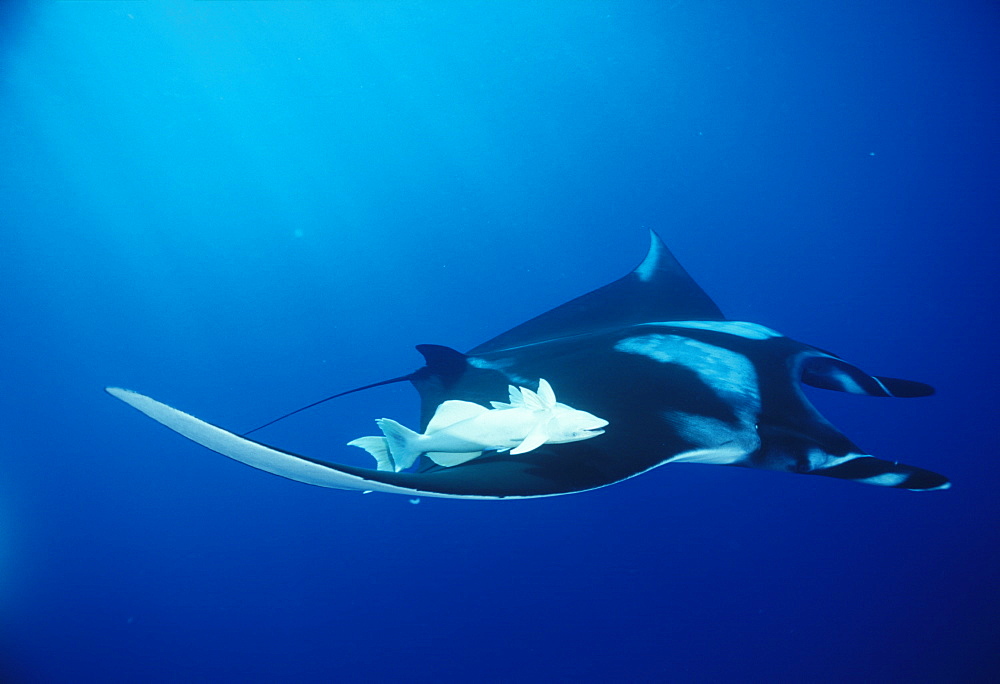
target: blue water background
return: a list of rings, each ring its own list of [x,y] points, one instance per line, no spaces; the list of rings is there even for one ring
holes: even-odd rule
[[[0,75],[0,665],[11,682],[650,681],[681,682],[997,681],[998,673],[998,440],[996,323],[998,235],[998,8],[995,2],[350,2],[4,2]],[[239,432],[339,390],[407,373],[422,363],[412,345],[437,342],[462,350],[631,270],[644,253],[652,227],[729,317],[761,323],[843,356],[875,373],[930,382],[936,397],[895,401],[812,391],[827,416],[870,453],[946,473],[955,483],[949,492],[911,493],[832,479],[678,464],[593,493],[518,502],[466,502],[323,490],[261,473],[189,443],[103,393],[104,385],[128,386]],[[344,445],[385,416],[416,423],[416,393],[400,384],[328,403],[261,433],[269,442],[322,458],[366,465],[365,455]]]

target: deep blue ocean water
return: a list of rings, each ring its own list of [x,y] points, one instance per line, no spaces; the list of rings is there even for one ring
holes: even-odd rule
[[[0,668],[9,682],[607,682],[988,682],[1000,678],[997,345],[999,7],[993,2],[433,2],[179,2],[5,2],[0,13]],[[948,492],[913,493],[825,478],[679,464],[588,494],[525,501],[470,502],[324,490],[256,471],[185,441],[103,393],[104,385],[128,386],[239,432],[334,392],[410,372],[422,363],[412,345],[431,342],[466,350],[528,318],[627,273],[642,259],[652,227],[731,319],[756,321],[836,353],[874,373],[931,382],[935,397],[897,401],[811,391],[824,413],[869,453],[943,472],[955,482]],[[367,465],[364,454],[344,446],[384,414],[413,425],[418,401],[410,386],[396,385],[336,400],[267,429],[266,441],[322,458]]]

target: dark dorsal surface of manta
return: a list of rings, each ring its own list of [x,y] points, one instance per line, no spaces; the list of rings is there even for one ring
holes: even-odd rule
[[[421,432],[444,401],[457,400],[486,405],[506,398],[509,385],[536,387],[540,378],[547,379],[566,403],[609,421],[604,434],[584,441],[544,445],[527,453],[491,452],[452,467],[442,467],[422,456],[411,471],[393,472],[335,464],[285,451],[217,427],[138,393],[111,387],[108,392],[173,430],[210,449],[257,468],[301,482],[332,488],[454,498],[494,499],[550,496],[584,491],[614,484],[662,465],[684,462],[726,465],[826,476],[916,491],[948,488],[948,479],[925,469],[871,457],[823,418],[804,395],[800,384],[877,397],[921,397],[934,393],[930,386],[918,382],[873,376],[830,353],[792,340],[759,324],[728,320],[681,266],[656,234],[651,232],[651,246],[644,260],[626,276],[536,317],[464,353],[436,345],[417,346],[427,364],[406,377],[421,395]]]

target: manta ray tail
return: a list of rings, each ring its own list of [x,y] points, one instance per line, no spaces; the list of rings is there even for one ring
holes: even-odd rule
[[[397,471],[409,468],[423,452],[417,442],[421,435],[393,420],[386,418],[375,421],[384,434],[389,453]]]

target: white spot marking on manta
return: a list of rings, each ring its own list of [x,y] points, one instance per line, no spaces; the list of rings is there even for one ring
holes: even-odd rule
[[[745,416],[739,415],[739,423],[735,424],[715,418],[682,411],[668,411],[662,416],[675,430],[684,439],[703,448],[679,454],[669,460],[670,463],[681,462],[691,462],[717,464],[729,464],[738,462],[760,447],[760,439],[753,425],[748,423]]]
[[[650,249],[646,257],[643,261],[634,271],[634,272],[642,282],[647,282],[652,279],[660,259],[662,248],[662,244],[659,240],[651,239]]]
[[[667,461],[669,463],[692,463],[726,465],[736,463],[742,460],[748,454],[744,450],[737,448],[718,448],[714,449],[700,449],[681,453]]]
[[[490,361],[477,357],[468,357],[468,362],[472,367],[488,370],[495,370],[504,373],[512,383],[525,386],[533,382],[527,378],[507,371],[514,363],[513,359],[499,359],[494,361]]]
[[[898,473],[892,473],[890,472],[866,478],[861,478],[854,481],[867,484],[886,486],[897,486],[906,481],[909,475]]]
[[[810,471],[831,468],[855,459],[869,457],[867,454],[851,453],[841,456],[835,456],[819,448],[810,448],[806,455]]]
[[[614,346],[617,351],[645,356],[662,363],[674,363],[690,369],[697,373],[702,380],[735,406],[755,415],[760,412],[760,397],[757,377],[752,363],[742,354],[713,345],[677,335],[665,334],[651,334],[621,340]]]
[[[760,439],[755,426],[761,409],[760,393],[756,371],[747,357],[736,352],[678,335],[664,334],[652,334],[620,340],[614,348],[618,351],[646,356],[661,363],[673,363],[694,371],[734,412],[736,421],[726,421],[710,416],[675,410],[663,413],[663,419],[672,425],[678,434],[700,448],[692,451],[688,458],[679,460],[702,459],[701,462],[732,463],[759,448]]]
[[[708,330],[742,337],[747,339],[760,340],[782,337],[781,333],[756,323],[741,321],[670,321],[656,324],[669,326]]]
[[[908,491],[932,491],[948,489],[952,486],[951,482],[947,482],[943,484],[936,487],[929,488],[923,489],[913,489]]]
[[[895,396],[877,377],[871,376],[872,378],[886,394],[888,396]]]
[[[839,382],[843,391],[850,393],[861,395],[866,395],[867,393],[857,382],[855,379],[845,372],[839,370],[831,372],[831,376]]]

